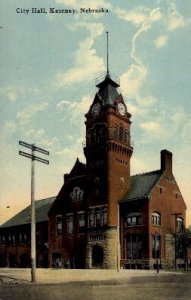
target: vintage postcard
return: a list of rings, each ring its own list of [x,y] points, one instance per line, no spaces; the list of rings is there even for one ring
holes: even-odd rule
[[[0,245],[0,268],[3,278],[14,278],[24,285],[23,280],[54,284],[69,281],[95,282],[82,288],[82,294],[78,293],[79,286],[72,285],[65,289],[64,299],[96,299],[102,295],[106,299],[116,299],[112,283],[120,283],[117,289],[122,299],[126,299],[126,287],[120,291],[120,284],[127,279],[139,285],[147,282],[142,279],[140,271],[147,278],[168,272],[179,274],[191,268],[190,240],[191,216],[191,194],[190,187],[191,175],[190,140],[191,120],[190,94],[191,64],[190,54],[191,44],[191,0],[133,0],[59,0],[23,1],[0,0],[1,8],[0,39],[1,43],[0,74],[1,136]],[[58,292],[50,290],[47,295],[43,289],[45,299],[61,299]],[[108,278],[111,289],[102,291],[102,284]],[[189,290],[182,286],[183,299],[189,299]],[[188,243],[183,245],[180,232],[185,232]],[[134,299],[139,299],[135,289],[130,285]],[[164,289],[161,298],[167,299],[169,291]],[[156,299],[152,293],[143,299]],[[187,277],[183,274],[182,280],[187,287]],[[29,293],[25,284],[23,292]],[[34,295],[38,298],[38,293],[34,288]],[[174,299],[178,297],[174,290]],[[161,278],[161,289],[164,282]],[[2,289],[2,295],[7,295]]]

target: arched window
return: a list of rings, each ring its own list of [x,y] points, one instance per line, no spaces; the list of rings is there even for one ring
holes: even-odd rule
[[[155,212],[152,214],[152,224],[156,226],[160,226],[161,224],[161,215],[159,213]]]
[[[129,134],[128,130],[125,130],[125,135],[124,139],[125,143],[128,143],[129,139]]]
[[[122,126],[120,126],[119,129],[119,140],[122,141],[123,141],[124,137],[124,130]]]
[[[118,137],[118,128],[116,127],[114,127],[114,138],[117,139]]]
[[[142,225],[143,221],[142,223],[142,214],[138,212],[133,212],[135,213],[128,214],[127,217],[127,226],[133,226]]]
[[[179,217],[176,219],[176,223],[177,229],[180,229],[178,230],[182,229],[183,223],[183,218]]]

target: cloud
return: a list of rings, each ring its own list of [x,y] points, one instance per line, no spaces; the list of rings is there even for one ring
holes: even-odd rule
[[[45,132],[45,130],[41,128],[41,129],[36,130],[32,129],[28,131],[25,133],[25,137],[30,139],[35,137],[37,139],[42,138],[44,136]]]
[[[144,171],[148,171],[148,166],[146,162],[145,161],[145,160],[140,159],[134,156],[133,155],[131,159],[132,173],[135,174],[140,173]]]
[[[136,98],[138,93],[139,93],[142,86],[146,77],[147,73],[148,72],[146,67],[143,65],[136,64],[132,64],[126,73],[122,74],[122,75],[120,78],[121,89],[123,94],[128,98]]]
[[[120,8],[116,8],[116,11],[115,11],[118,17],[123,20],[131,23],[136,26],[138,26],[145,22],[146,18],[146,14],[148,11],[148,9],[143,7],[139,7],[133,10],[127,11],[126,11]]]
[[[154,39],[154,44],[156,47],[157,48],[161,48],[165,46],[167,44],[168,40],[168,36],[166,35],[163,35],[159,36],[155,41]]]
[[[169,31],[173,31],[179,28],[183,28],[189,24],[190,23],[190,19],[187,19],[177,11],[177,9],[175,3],[171,3],[168,10],[167,21],[167,30]]]
[[[141,95],[141,98],[138,94],[137,99],[137,103],[141,104],[143,106],[148,107],[154,104],[158,101],[153,95],[149,95],[146,97],[142,97]]]
[[[88,95],[87,95],[83,97],[82,98],[80,102],[74,101],[72,102],[67,100],[63,100],[56,105],[57,109],[61,111],[68,111],[68,112],[70,115],[70,119],[76,122],[79,122],[79,118],[82,118],[87,111],[88,111],[90,106],[92,102],[92,98]]]
[[[49,150],[54,147],[55,148],[56,148],[56,144],[58,140],[57,137],[55,137],[51,139],[47,139],[46,137],[46,133],[44,129],[42,127],[41,129],[35,130],[36,129],[31,129],[25,133],[25,137],[30,140],[35,141],[35,143],[38,143],[38,145],[45,147]]]
[[[145,7],[139,7],[134,10],[126,11],[119,9],[116,10],[118,17],[122,19],[135,25],[138,29],[134,35],[132,39],[132,46],[130,55],[134,62],[124,74],[123,73],[120,79],[122,92],[125,96],[130,99],[134,99],[140,104],[147,106],[152,105],[156,100],[153,96],[148,94],[143,97],[141,95],[141,90],[144,83],[147,77],[148,73],[148,68],[144,64],[138,54],[137,47],[137,41],[140,36],[151,28],[153,23],[161,20],[162,16],[161,11],[159,7],[153,9],[149,9]]]
[[[35,114],[36,113],[40,111],[42,111],[46,110],[46,109],[48,105],[48,103],[42,103],[40,104],[31,106],[26,109],[22,111],[17,113],[17,118],[22,126],[23,125],[24,125],[28,123]]]
[[[141,128],[147,131],[154,132],[152,133],[156,133],[160,130],[158,129],[161,129],[161,125],[157,122],[151,121],[149,122],[141,123],[140,126]]]
[[[5,121],[4,127],[2,129],[1,134],[1,138],[2,140],[6,139],[9,135],[13,134],[16,130],[16,124],[12,121],[7,121],[6,123]]]
[[[18,99],[19,95],[23,93],[23,89],[22,88],[18,88],[10,86],[8,87],[2,88],[0,91],[0,95],[3,97],[7,98],[10,102],[14,102]]]
[[[96,38],[102,34],[104,30],[104,26],[100,23],[85,23],[81,22],[74,25],[69,26],[71,30],[75,30],[81,28],[85,28],[89,31],[90,35],[83,41],[79,43],[79,49],[75,52],[74,57],[74,66],[70,69],[64,73],[60,72],[56,77],[55,84],[58,88],[88,80],[93,79],[97,74],[105,70],[103,58],[97,56],[96,50],[93,47]]]
[[[104,27],[102,23],[98,23],[80,22],[75,22],[77,23],[72,23],[67,25],[67,26],[71,31],[75,31],[79,29],[79,28],[86,29],[90,34],[90,36],[93,40],[94,39],[99,36],[102,35],[103,31],[104,31]]]
[[[91,0],[91,2],[90,2],[86,0],[55,0],[56,3],[65,5],[66,6],[74,8],[87,8],[91,7],[91,9],[104,8],[111,8],[111,3],[108,2],[104,0]]]

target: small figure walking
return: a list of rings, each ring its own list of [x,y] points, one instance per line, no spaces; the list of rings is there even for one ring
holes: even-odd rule
[[[159,273],[160,267],[159,261],[157,259],[156,264],[157,273]]]

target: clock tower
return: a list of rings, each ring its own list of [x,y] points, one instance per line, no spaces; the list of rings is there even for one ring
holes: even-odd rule
[[[108,71],[106,75],[96,86],[98,90],[86,116],[86,145],[84,151],[86,157],[88,177],[89,177],[90,187],[88,202],[89,207],[94,207],[104,205],[107,207],[107,223],[104,229],[105,242],[103,243],[104,253],[104,267],[109,268],[116,268],[118,264],[119,229],[118,206],[118,202],[128,191],[130,183],[130,160],[133,150],[131,146],[131,141],[130,128],[131,122],[130,120],[131,116],[123,99],[122,95],[118,92],[119,83],[113,80]]]

